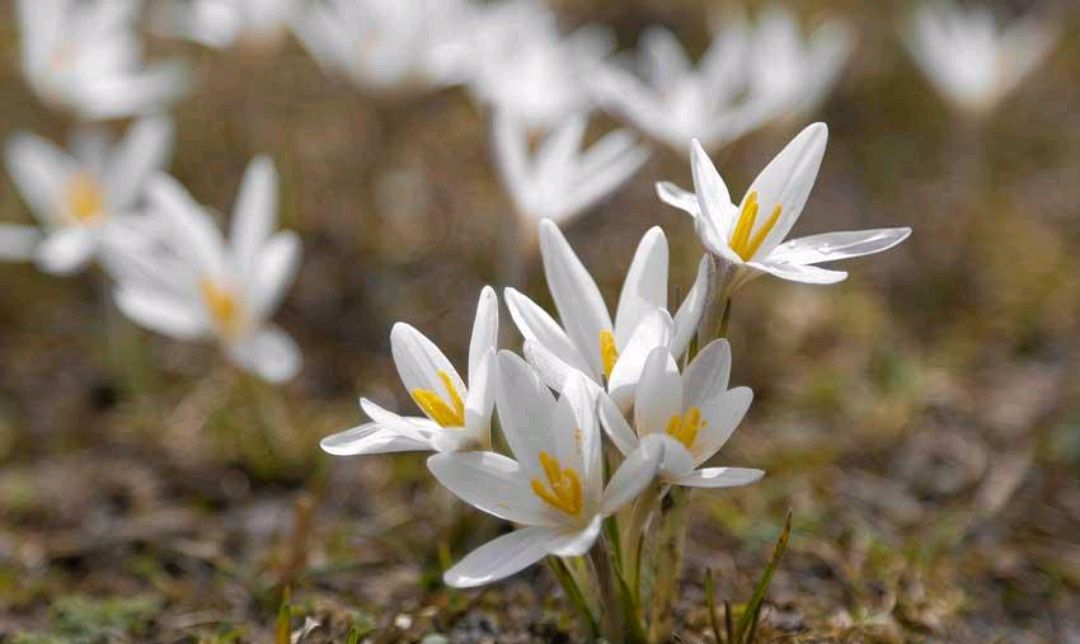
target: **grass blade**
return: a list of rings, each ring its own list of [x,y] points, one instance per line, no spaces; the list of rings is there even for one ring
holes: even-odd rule
[[[786,517],[785,526],[774,549],[772,557],[766,567],[756,586],[750,601],[740,617],[735,633],[737,642],[741,643],[750,641],[743,636],[753,634],[751,628],[757,620],[757,615],[760,610],[773,575],[786,548],[790,537],[792,514],[789,509]]]

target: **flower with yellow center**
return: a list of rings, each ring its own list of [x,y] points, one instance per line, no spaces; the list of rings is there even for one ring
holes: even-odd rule
[[[105,218],[105,196],[103,188],[95,178],[86,173],[78,173],[69,180],[65,196],[65,208],[64,213],[73,225],[85,225],[100,221]]]
[[[726,186],[702,147],[696,140],[691,145],[691,163],[695,192],[689,193],[666,181],[656,185],[661,200],[686,212],[693,217],[698,235],[704,247],[717,258],[725,270],[727,295],[754,277],[766,273],[792,281],[819,284],[835,283],[848,277],[846,272],[818,268],[817,264],[878,253],[897,245],[910,235],[910,227],[890,228],[821,234],[785,241],[802,212],[811,191],[824,155],[827,139],[827,127],[817,122],[803,130],[767,165],[753,182],[739,205],[733,203]]]
[[[661,348],[654,349],[646,359],[634,406],[632,427],[610,398],[601,397],[599,408],[601,422],[608,435],[619,450],[626,454],[641,450],[660,455],[659,475],[666,483],[697,487],[727,487],[752,483],[764,474],[754,469],[701,466],[721,449],[747,412],[753,393],[746,387],[728,388],[731,360],[728,342],[720,338],[703,347],[681,376],[672,354]]]
[[[602,521],[635,497],[655,478],[660,460],[643,449],[631,454],[605,484],[600,430],[595,414],[597,388],[580,373],[571,374],[558,401],[532,368],[520,358],[506,351],[498,355],[497,403],[502,429],[514,458],[488,451],[443,453],[430,457],[428,467],[440,482],[461,499],[487,513],[523,526],[478,548],[446,572],[443,579],[451,586],[468,587],[492,582],[515,573],[548,555],[568,557],[582,555],[590,549],[598,536]]]
[[[705,270],[699,270],[698,278],[673,318],[668,312],[668,243],[660,227],[651,228],[641,240],[627,272],[613,321],[597,285],[555,224],[549,220],[541,220],[539,233],[541,254],[549,288],[559,313],[561,324],[526,296],[511,288],[506,289],[506,302],[512,318],[525,339],[525,355],[552,388],[559,390],[571,372],[581,372],[606,389],[622,406],[629,407],[645,356],[655,347],[663,346],[679,356],[685,351],[700,319],[705,291]]]
[[[498,301],[493,289],[485,286],[478,301],[469,350],[468,387],[444,353],[418,330],[405,323],[397,323],[391,331],[391,348],[400,377],[411,397],[426,417],[399,416],[365,398],[361,398],[361,406],[372,422],[326,437],[321,444],[323,450],[336,455],[370,454],[403,451],[450,451],[485,449],[490,447],[490,427],[494,401],[494,374],[495,350],[498,332]]]

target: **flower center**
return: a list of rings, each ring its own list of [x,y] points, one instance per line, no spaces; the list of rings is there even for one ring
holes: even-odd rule
[[[702,419],[699,407],[691,407],[683,415],[675,414],[670,418],[665,429],[666,433],[677,440],[685,446],[687,450],[691,450],[700,429],[706,426],[707,423]]]
[[[71,178],[66,189],[65,200],[66,211],[75,224],[89,223],[104,217],[104,193],[98,182],[88,174],[80,173]]]
[[[462,398],[455,388],[453,380],[450,374],[443,370],[439,370],[437,374],[443,384],[449,399],[449,403],[433,390],[419,388],[412,390],[411,395],[418,406],[433,420],[444,428],[464,427],[465,423],[465,406]]]
[[[618,358],[619,354],[616,345],[615,336],[611,330],[603,330],[600,334],[599,339],[600,351],[604,373],[605,377],[610,378],[614,366]]]
[[[758,194],[752,191],[745,200],[735,227],[729,241],[729,247],[745,261],[750,261],[778,220],[782,211],[782,206],[777,204],[768,218],[752,237],[759,210]]]
[[[539,461],[547,480],[546,484],[538,478],[532,478],[531,485],[533,492],[542,500],[556,509],[566,514],[574,516],[580,514],[583,506],[582,486],[578,473],[572,468],[563,468],[557,459],[542,450],[539,455]]]
[[[235,338],[239,333],[242,327],[243,319],[242,309],[235,295],[228,289],[221,286],[209,279],[200,281],[200,289],[203,301],[217,331],[224,337],[228,339]]]

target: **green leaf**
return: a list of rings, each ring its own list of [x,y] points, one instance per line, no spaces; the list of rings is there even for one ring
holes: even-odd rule
[[[762,605],[773,575],[786,548],[790,537],[792,514],[789,509],[786,517],[785,526],[774,549],[772,556],[757,584],[750,600],[739,619],[735,633],[737,642],[743,643],[752,641],[752,637],[756,634],[756,626]]]

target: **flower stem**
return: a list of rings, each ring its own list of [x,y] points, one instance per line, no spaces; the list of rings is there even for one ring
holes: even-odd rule
[[[600,628],[606,640],[610,642],[621,642],[625,641],[623,626],[623,604],[619,599],[618,587],[606,538],[601,537],[589,551],[589,555],[597,581],[598,603],[600,614]]]
[[[560,558],[555,556],[549,556],[547,560],[550,568],[563,589],[565,594],[577,613],[582,627],[586,633],[587,641],[594,642],[598,639],[599,632],[596,621],[586,602],[585,598],[571,572],[564,561]]]
[[[666,642],[670,640],[674,624],[674,604],[677,597],[677,588],[682,566],[685,537],[686,519],[689,505],[690,489],[674,486],[663,500],[661,504],[655,561],[656,570],[651,603],[651,619],[649,637],[650,642]]]

